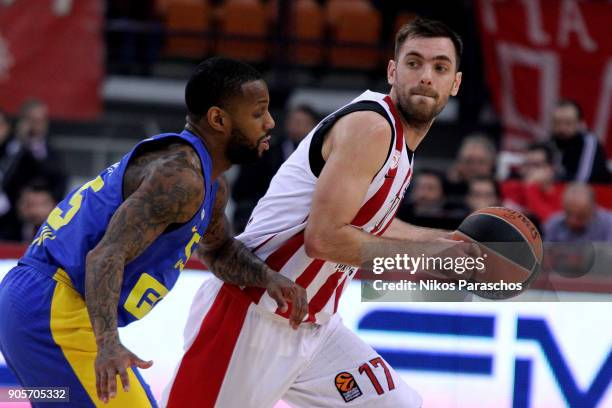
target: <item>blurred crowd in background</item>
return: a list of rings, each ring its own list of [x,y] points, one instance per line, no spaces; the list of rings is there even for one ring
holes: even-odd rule
[[[602,139],[588,129],[581,105],[570,99],[551,100],[550,134],[509,155],[500,150],[502,134],[483,75],[483,64],[472,1],[435,3],[425,1],[403,2],[355,0],[301,0],[290,2],[279,0],[140,0],[105,2],[106,77],[184,79],[197,61],[207,56],[221,54],[250,62],[262,71],[270,87],[273,114],[278,123],[271,148],[259,163],[240,167],[232,176],[232,220],[235,234],[243,231],[258,200],[264,195],[273,175],[311,129],[337,106],[327,106],[319,96],[320,105],[292,101],[291,94],[300,86],[346,91],[385,90],[385,69],[397,28],[418,15],[444,20],[464,37],[466,52],[462,61],[464,77],[455,119],[434,125],[422,152],[416,151],[416,170],[397,216],[411,224],[454,230],[468,213],[487,206],[505,206],[522,211],[532,219],[549,242],[612,242],[612,180]],[[58,155],[53,148],[53,127],[45,101],[29,98],[15,116],[0,111],[0,240],[29,243],[51,210],[75,184],[69,182],[76,175],[68,169],[77,156]],[[105,117],[94,124],[99,128],[121,129],[104,123],[110,115],[129,115],[124,106],[106,105]],[[173,123],[181,123],[184,110],[172,109]],[[181,129],[148,127],[149,131],[177,131]],[[63,134],[73,124],[59,121]],[[163,117],[158,106],[149,116]],[[436,153],[451,150],[451,157]]]

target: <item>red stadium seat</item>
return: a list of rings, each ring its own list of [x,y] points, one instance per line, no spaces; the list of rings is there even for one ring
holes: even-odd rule
[[[164,52],[165,56],[176,57],[201,58],[207,54],[211,43],[209,39],[202,37],[193,37],[178,35],[181,31],[185,32],[202,33],[210,30],[211,13],[211,9],[208,3],[204,0],[165,0],[163,7],[165,10],[165,26],[169,33]]]
[[[330,0],[326,8],[326,16],[331,29],[331,37],[334,42],[344,43],[351,43],[369,46],[371,48],[360,48],[348,45],[332,45],[330,52],[330,62],[332,66],[339,68],[356,68],[371,69],[377,67],[380,62],[380,53],[378,49],[381,29],[381,17],[379,12],[371,6],[370,2],[357,0],[353,1],[345,0]]]
[[[323,42],[325,30],[325,20],[323,10],[315,0],[295,0],[290,3],[291,11],[289,26],[289,35],[292,40],[297,41],[289,46],[289,60],[293,63],[304,65],[316,65],[321,62],[323,55]],[[278,18],[278,0],[270,0],[267,4],[267,15],[271,26],[275,26],[279,23]]]
[[[417,16],[415,13],[409,12],[404,12],[397,15],[394,21],[393,39],[392,37],[391,39],[393,42],[395,35],[403,25],[407,24],[414,20]]]
[[[216,45],[216,53],[220,55],[252,62],[260,62],[267,56],[266,39],[268,32],[268,27],[266,19],[266,10],[264,5],[256,0],[226,0],[218,10],[219,28],[219,33],[221,37]],[[229,39],[222,36],[244,36],[244,38]]]

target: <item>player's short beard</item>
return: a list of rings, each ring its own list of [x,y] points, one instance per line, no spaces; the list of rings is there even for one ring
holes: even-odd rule
[[[429,126],[434,118],[441,112],[447,101],[441,101],[444,103],[437,103],[430,107],[423,104],[420,104],[423,106],[418,106],[411,101],[410,98],[414,93],[421,94],[435,98],[436,102],[439,102],[440,95],[434,91],[423,90],[418,87],[416,87],[409,90],[409,95],[405,98],[399,97],[397,106],[399,111],[410,126],[417,128],[421,128]]]
[[[249,164],[257,161],[262,157],[259,153],[259,146],[261,142],[267,135],[261,137],[253,147],[246,135],[241,130],[236,127],[234,127],[231,132],[229,141],[226,152],[227,157],[232,164]]]

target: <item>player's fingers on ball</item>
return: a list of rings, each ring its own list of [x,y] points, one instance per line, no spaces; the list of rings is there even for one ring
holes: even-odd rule
[[[122,368],[119,370],[119,374],[122,384],[124,392],[128,392],[130,387],[129,380],[129,376],[127,371],[126,368]]]
[[[482,255],[482,251],[479,245],[475,243],[469,243],[470,247],[470,252],[471,256],[475,258],[483,256]]]

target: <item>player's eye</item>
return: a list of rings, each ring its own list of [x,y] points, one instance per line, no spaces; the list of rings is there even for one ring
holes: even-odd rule
[[[439,72],[443,73],[448,71],[448,67],[444,65],[436,65],[435,69],[436,69],[437,72]]]
[[[415,68],[419,66],[419,65],[418,61],[414,60],[409,60],[406,65],[411,68]]]

